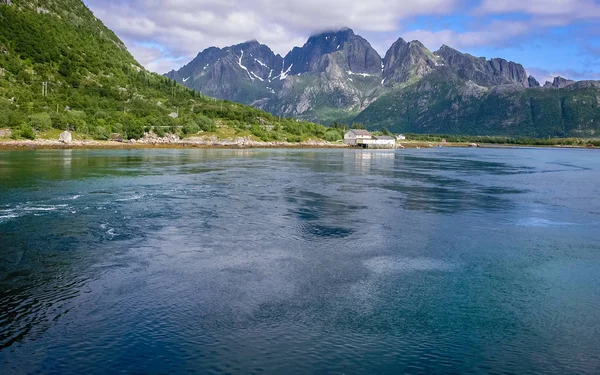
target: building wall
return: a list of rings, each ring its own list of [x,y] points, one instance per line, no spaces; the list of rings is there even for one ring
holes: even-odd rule
[[[344,136],[344,143],[347,144],[352,145],[356,145],[356,138],[354,134],[355,133],[347,132]]]
[[[358,135],[350,131],[348,131],[344,136],[344,143],[346,144],[353,145],[357,145],[358,142],[364,141],[368,141],[372,139],[372,135]]]
[[[395,148],[396,144],[395,140],[387,140],[367,139],[360,139],[362,140],[357,140],[357,144],[364,147],[369,148]]]

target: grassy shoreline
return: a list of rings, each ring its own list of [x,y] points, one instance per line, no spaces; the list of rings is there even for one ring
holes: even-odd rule
[[[573,137],[559,138],[555,137],[545,138],[516,137],[496,136],[472,136],[450,135],[428,134],[407,134],[407,137],[412,141],[438,143],[444,139],[450,142],[458,142],[473,143],[491,145],[526,146],[566,146],[587,147],[589,146],[600,147],[600,138],[591,138]]]

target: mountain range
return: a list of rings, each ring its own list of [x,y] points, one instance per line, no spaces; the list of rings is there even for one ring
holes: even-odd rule
[[[542,86],[520,64],[500,58],[475,57],[445,45],[433,53],[418,41],[397,40],[382,58],[368,41],[347,28],[312,35],[302,47],[296,47],[283,57],[255,40],[224,48],[210,47],[201,52],[190,62],[178,70],[167,73],[167,77],[208,96],[244,103],[267,111],[275,115],[328,123],[336,121],[348,123],[359,122],[373,129],[385,128],[397,132],[523,136],[591,136],[600,130],[600,81],[573,81],[558,77]]]

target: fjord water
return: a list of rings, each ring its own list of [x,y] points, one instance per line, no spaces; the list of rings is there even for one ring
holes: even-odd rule
[[[164,373],[171,372],[222,373],[596,373],[600,372],[600,155],[596,150],[522,149],[441,149],[382,151],[334,150],[69,150],[0,152],[0,373]]]

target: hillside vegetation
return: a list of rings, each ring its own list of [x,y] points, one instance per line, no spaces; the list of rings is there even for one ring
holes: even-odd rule
[[[141,138],[145,131],[153,130],[160,136],[167,132],[188,135],[203,131],[218,135],[220,127],[228,129],[227,134],[253,136],[262,140],[300,141],[310,138],[342,139],[340,131],[309,122],[299,122],[294,119],[282,119],[252,107],[206,97],[167,78],[147,71],[133,58],[115,34],[103,25],[80,0],[29,1],[11,0],[8,4],[0,3],[0,127],[12,128],[13,136],[31,138],[50,129],[72,130],[96,139],[108,139],[111,133],[120,133],[129,138]]]
[[[450,69],[432,73],[424,77],[419,81],[405,88],[395,90],[382,96],[356,117],[355,121],[378,127],[385,127],[394,132],[442,134],[496,135],[524,137],[588,137],[597,136],[600,131],[600,82],[588,81],[578,82],[563,88],[526,88],[513,85],[498,86],[493,88],[483,87],[457,77]]]

